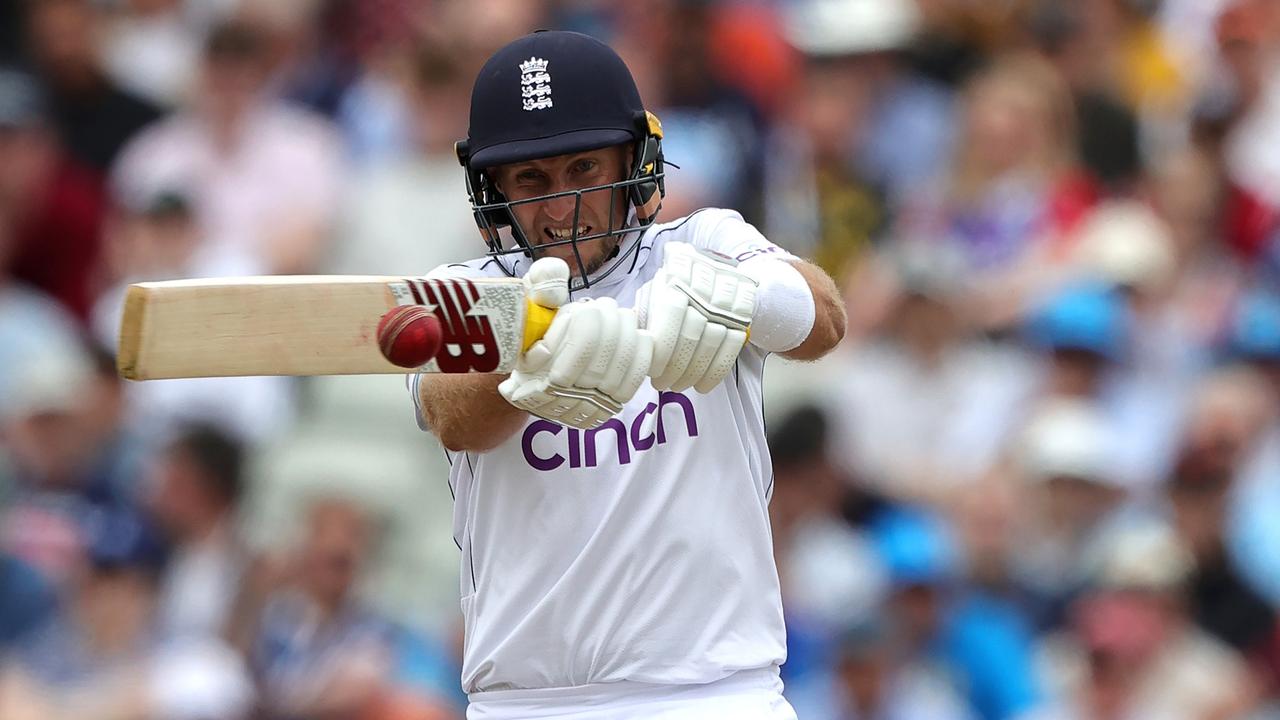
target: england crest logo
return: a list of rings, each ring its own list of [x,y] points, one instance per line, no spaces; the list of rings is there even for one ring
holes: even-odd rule
[[[551,77],[548,71],[548,60],[532,57],[520,64],[523,108],[526,112],[553,107],[550,82]]]

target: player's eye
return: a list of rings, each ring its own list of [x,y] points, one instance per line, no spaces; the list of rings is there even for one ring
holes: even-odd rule
[[[598,163],[593,159],[584,158],[576,162],[574,166],[574,171],[579,174],[589,173],[595,169]]]

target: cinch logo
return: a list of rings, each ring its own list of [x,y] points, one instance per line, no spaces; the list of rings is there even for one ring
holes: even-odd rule
[[[642,452],[667,442],[666,427],[662,410],[665,406],[674,404],[680,407],[688,437],[696,437],[698,433],[696,417],[692,401],[682,393],[665,391],[659,393],[657,403],[648,403],[627,426],[620,418],[612,418],[593,430],[582,431],[542,419],[536,420],[527,426],[522,437],[522,449],[525,459],[532,468],[543,472],[554,470],[567,462],[570,468],[596,467],[598,460],[598,437],[605,432],[614,434],[618,463],[624,465],[632,462],[632,451]],[[557,451],[537,455],[533,446],[536,439],[543,434],[557,438]],[[655,417],[654,425],[645,421],[651,416]],[[567,431],[561,441],[562,431]]]
[[[782,249],[776,246],[770,246],[761,248],[755,248],[742,252],[733,259],[738,263],[757,256],[777,253],[782,252]]]

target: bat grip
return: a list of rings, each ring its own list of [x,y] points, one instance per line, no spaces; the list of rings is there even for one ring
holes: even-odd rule
[[[527,350],[536,342],[542,338],[549,328],[556,314],[556,309],[545,307],[526,299],[526,312],[522,348],[522,352]]]

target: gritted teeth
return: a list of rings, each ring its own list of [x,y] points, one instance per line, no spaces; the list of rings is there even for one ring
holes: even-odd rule
[[[550,239],[557,240],[569,239],[575,236],[571,228],[544,228],[544,232]],[[590,234],[591,226],[581,225],[577,229],[577,237],[583,237]]]

